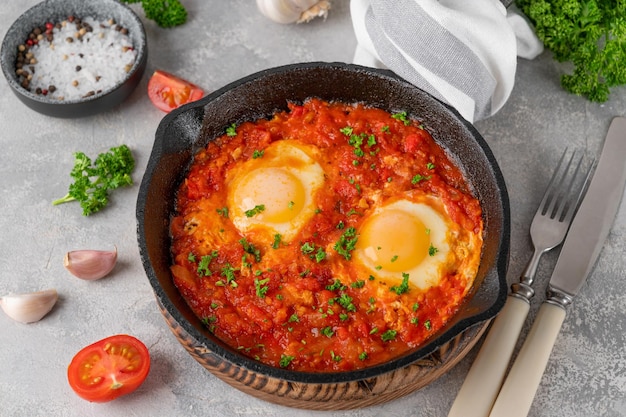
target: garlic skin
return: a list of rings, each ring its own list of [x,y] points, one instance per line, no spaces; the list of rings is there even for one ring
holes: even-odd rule
[[[12,319],[22,323],[30,323],[39,321],[47,314],[51,311],[58,299],[58,293],[54,288],[42,291],[15,295],[8,295],[0,298],[0,306],[5,313]]]
[[[300,23],[307,22],[317,17],[326,17],[331,6],[330,0],[257,0],[257,7],[263,15],[276,22],[283,24]]]
[[[110,273],[115,266],[117,259],[117,248],[111,251],[91,250],[80,250],[67,252],[64,258],[64,265],[67,270],[75,276],[81,279],[88,280],[96,280],[102,278]]]

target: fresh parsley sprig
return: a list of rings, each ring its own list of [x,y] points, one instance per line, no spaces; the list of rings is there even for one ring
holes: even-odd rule
[[[53,206],[73,201],[78,201],[83,209],[83,215],[88,216],[104,208],[109,203],[109,191],[124,186],[129,186],[133,184],[131,173],[135,165],[135,161],[129,148],[125,144],[117,147],[113,147],[107,152],[99,154],[94,162],[83,152],[74,152],[75,163],[70,175],[75,180],[69,187],[68,193],[63,197],[54,201]]]
[[[141,3],[142,7],[147,18],[155,21],[157,25],[163,28],[170,28],[184,24],[187,20],[187,11],[179,0],[120,0],[121,2],[129,4],[137,3]]]
[[[560,62],[570,62],[573,69],[571,73],[562,75],[561,84],[564,89],[574,94],[583,96],[592,101],[603,102],[609,98],[610,88],[626,84],[626,4],[622,1],[576,0],[519,0],[515,3],[530,19],[534,25],[537,34],[546,47],[552,51],[556,60]]]

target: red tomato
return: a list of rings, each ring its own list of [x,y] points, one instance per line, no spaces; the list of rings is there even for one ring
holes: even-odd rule
[[[204,93],[203,89],[185,80],[164,71],[156,70],[150,79],[147,88],[149,97],[153,104],[162,111],[169,112],[180,106],[200,99]]]
[[[138,388],[144,381],[150,369],[150,358],[148,350],[142,342],[130,335],[114,335],[101,340],[82,349],[73,358],[68,368],[68,381],[73,390],[82,398],[91,402],[106,402],[127,394]]]

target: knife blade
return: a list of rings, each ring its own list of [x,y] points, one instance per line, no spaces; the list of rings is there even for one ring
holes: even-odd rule
[[[546,292],[547,296],[539,311],[531,329],[503,385],[491,411],[490,417],[506,417],[527,416],[566,314],[566,308],[573,300],[592,271],[613,223],[623,196],[626,178],[626,118],[616,117],[611,122],[599,160],[585,197],[581,203],[564,242]]]

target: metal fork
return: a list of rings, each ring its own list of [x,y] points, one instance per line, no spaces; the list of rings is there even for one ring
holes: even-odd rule
[[[530,300],[535,293],[531,286],[535,277],[540,258],[546,252],[558,246],[564,240],[576,210],[586,190],[594,166],[592,162],[583,179],[579,179],[583,156],[574,164],[575,151],[566,162],[567,149],[565,149],[553,174],[531,224],[530,233],[534,249],[533,255],[521,275],[520,282],[511,285],[512,292],[507,299],[504,307],[495,320],[449,412],[448,417],[483,417],[488,416],[501,386],[516,343],[530,308]],[[572,172],[572,165],[576,166]]]
[[[534,281],[540,259],[544,253],[558,246],[563,242],[580,201],[585,192],[594,164],[591,163],[581,184],[576,182],[580,172],[583,156],[579,158],[572,174],[570,171],[576,152],[574,151],[564,166],[567,151],[567,147],[562,155],[549,183],[531,224],[530,231],[531,240],[535,251],[521,275],[520,283],[511,285],[513,292],[526,297],[529,301],[534,293],[530,286]]]

